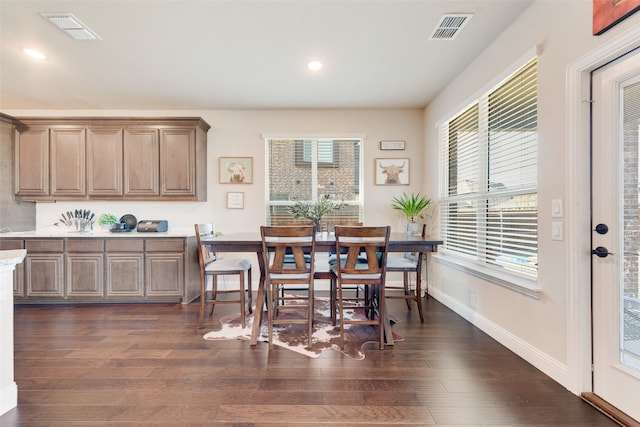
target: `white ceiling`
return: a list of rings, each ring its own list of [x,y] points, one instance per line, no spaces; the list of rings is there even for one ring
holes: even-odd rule
[[[74,1],[52,1],[0,0],[0,109],[171,109],[378,108],[422,108],[530,5],[533,0],[342,0],[270,0]],[[40,16],[41,12],[70,12],[103,39],[93,41],[74,40]],[[431,41],[427,38],[444,13],[470,13],[474,15],[454,41]],[[40,50],[49,57],[43,61],[32,60],[21,52],[26,47]],[[306,69],[306,63],[313,58],[324,62],[323,70],[315,74]]]

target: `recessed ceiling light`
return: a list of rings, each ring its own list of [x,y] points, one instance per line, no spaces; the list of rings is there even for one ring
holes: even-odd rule
[[[46,59],[47,57],[46,55],[40,52],[29,48],[25,48],[24,50],[23,48],[23,52],[33,58],[38,59]]]
[[[321,69],[323,65],[322,64],[321,62],[317,61],[312,61],[307,64],[307,66],[308,68],[313,71],[317,71]]]

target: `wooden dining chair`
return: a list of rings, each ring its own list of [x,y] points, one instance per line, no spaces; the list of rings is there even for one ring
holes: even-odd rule
[[[268,336],[269,348],[273,348],[273,325],[288,324],[307,324],[308,346],[312,346],[314,307],[314,278],[316,233],[314,226],[261,226],[261,233],[265,271],[265,286],[267,293]],[[280,294],[280,288],[284,286],[306,291],[306,296],[298,294],[293,296],[285,293]]]
[[[197,243],[201,282],[200,310],[198,328],[203,328],[205,310],[208,303],[211,307],[209,315],[212,316],[216,304],[239,304],[242,327],[246,327],[246,312],[252,313],[252,265],[251,260],[244,258],[229,258],[217,259],[214,253],[209,250],[208,246],[202,243],[202,239],[214,236],[214,225],[210,224],[195,224],[195,230]],[[239,289],[218,289],[218,277],[236,274],[239,278]],[[221,295],[235,294],[239,294],[237,299],[220,298]],[[212,277],[212,284],[211,291],[207,292],[207,277]],[[245,286],[245,274],[247,275],[246,290]]]
[[[384,350],[385,340],[385,285],[387,257],[389,245],[390,226],[369,227],[335,226],[337,263],[332,266],[332,270],[336,277],[337,285],[337,298],[336,302],[340,324],[340,337],[341,347],[344,348],[344,331],[346,326],[356,324],[377,325],[379,329],[379,348]],[[343,291],[345,287],[355,285],[364,287],[363,298],[346,298]],[[347,318],[344,313],[347,309],[356,311],[361,309],[366,315],[364,319]],[[362,255],[366,256],[366,263],[357,261]]]
[[[421,321],[424,322],[422,302],[422,282],[421,277],[424,254],[420,252],[406,252],[403,257],[389,257],[387,261],[387,272],[403,272],[403,286],[387,284],[386,289],[393,292],[386,292],[386,299],[405,299],[409,312],[411,309],[411,301],[415,301]],[[414,273],[416,276],[415,287],[412,288],[410,277]],[[426,224],[422,225],[422,238],[424,238],[426,233]]]

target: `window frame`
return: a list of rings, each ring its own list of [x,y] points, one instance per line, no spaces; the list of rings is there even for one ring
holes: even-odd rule
[[[265,224],[274,224],[271,212],[273,208],[284,209],[288,206],[293,204],[295,198],[288,194],[286,198],[276,199],[271,199],[270,164],[270,140],[290,140],[294,145],[295,156],[294,163],[295,167],[311,168],[316,164],[316,171],[312,171],[311,199],[314,203],[323,193],[318,190],[317,180],[320,170],[327,168],[334,168],[339,167],[341,161],[340,144],[333,144],[333,162],[303,161],[304,142],[309,141],[314,142],[332,140],[337,142],[344,141],[350,141],[357,142],[359,146],[353,169],[356,188],[353,188],[354,199],[344,201],[348,206],[333,214],[328,215],[322,220],[334,223],[363,221],[364,213],[364,203],[363,166],[364,153],[363,155],[365,137],[361,135],[343,135],[337,136],[305,134],[300,136],[264,134],[262,136],[265,146]],[[285,222],[290,223],[305,222],[302,218],[290,218]],[[317,156],[318,150],[312,150]]]
[[[489,172],[491,167],[489,138],[490,132],[500,131],[500,127],[489,129],[486,104],[490,97],[509,85],[511,79],[527,67],[532,60],[536,60],[535,83],[536,93],[538,84],[537,55],[533,52],[525,55],[500,76],[499,80],[484,89],[462,108],[439,123],[440,175],[441,179],[440,192],[440,225],[441,235],[445,242],[437,258],[441,262],[492,282],[517,290],[534,297],[539,297],[540,290],[537,285],[538,221],[538,211],[537,154],[538,140],[537,109],[538,103],[536,94],[535,129],[532,133],[536,152],[535,157],[534,185],[525,185],[512,191],[492,185]],[[497,265],[495,257],[490,263],[488,248],[492,247],[487,242],[488,224],[490,217],[490,204],[502,196],[521,196],[532,195],[535,200],[535,209],[532,201],[528,211],[535,211],[533,218],[535,225],[532,229],[527,222],[535,243],[535,258],[525,260],[527,264],[520,270],[511,271],[503,266]],[[478,183],[476,191],[459,192],[457,188],[459,181],[450,172],[451,138],[449,134],[449,125],[467,113],[477,107],[477,150],[476,159]],[[453,204],[462,202],[474,203],[477,221],[473,226],[470,235],[466,253],[462,250],[448,246],[447,238],[450,234],[447,227],[457,223],[449,207]],[[451,194],[451,179],[456,179],[455,194]],[[519,108],[526,103],[526,99],[519,102]],[[527,212],[527,208],[521,208],[522,212]]]

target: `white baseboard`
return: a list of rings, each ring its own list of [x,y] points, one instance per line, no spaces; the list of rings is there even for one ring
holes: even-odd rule
[[[569,382],[568,373],[568,367],[559,361],[491,321],[438,289],[431,287],[428,294],[446,306],[522,358],[563,386],[568,389]]]
[[[18,394],[17,385],[15,382],[13,382],[0,389],[0,415],[1,415],[16,407]]]

